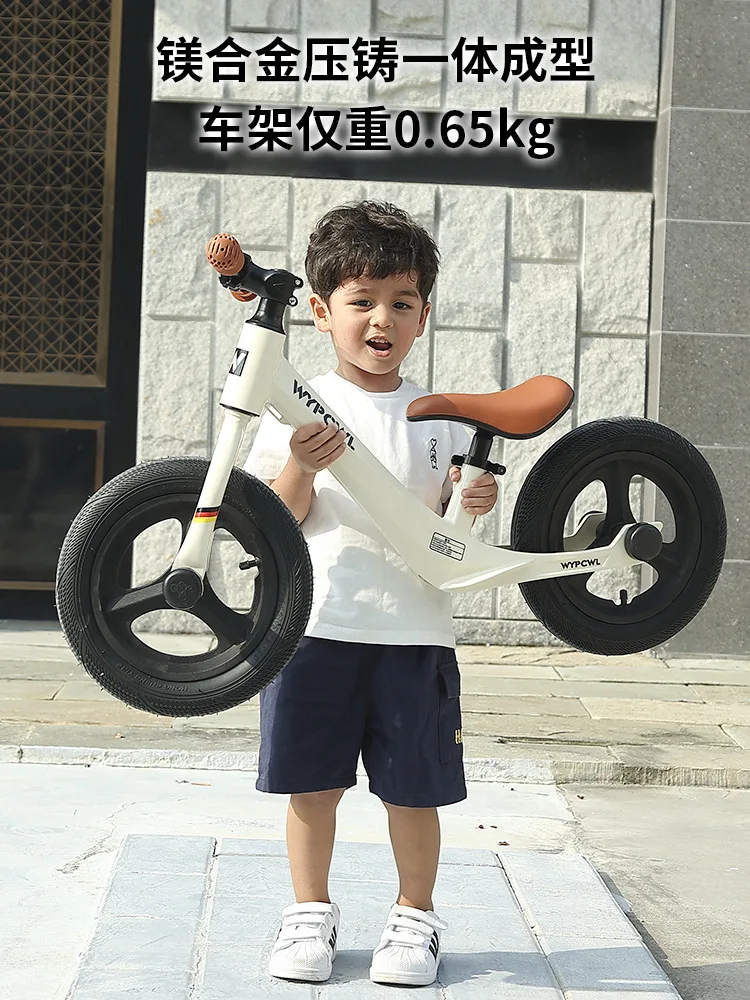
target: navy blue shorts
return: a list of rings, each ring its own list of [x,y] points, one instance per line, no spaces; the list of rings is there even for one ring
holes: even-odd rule
[[[256,789],[285,795],[356,786],[356,771],[360,752],[371,792],[390,804],[414,807],[434,807],[459,802],[467,797],[464,774],[459,672],[454,649],[445,646],[389,645],[349,642],[306,636],[283,671],[260,692],[260,728],[259,774]]]

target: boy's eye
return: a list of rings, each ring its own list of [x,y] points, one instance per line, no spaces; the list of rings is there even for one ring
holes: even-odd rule
[[[349,303],[355,306],[360,306],[367,307],[371,305],[370,300],[359,299]],[[400,311],[408,310],[412,307],[409,303],[401,302],[400,301],[393,304]]]

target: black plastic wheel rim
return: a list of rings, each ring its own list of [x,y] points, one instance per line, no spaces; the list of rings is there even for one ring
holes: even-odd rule
[[[673,466],[652,454],[644,452],[619,451],[591,460],[575,471],[556,499],[549,522],[548,551],[563,551],[564,525],[569,511],[581,491],[595,481],[603,482],[606,493],[605,519],[588,550],[609,545],[624,524],[637,523],[630,507],[629,488],[632,477],[641,476],[657,485],[671,506],[674,518],[675,538],[663,545],[660,553],[648,562],[659,574],[653,584],[627,602],[619,604],[591,593],[586,586],[592,574],[580,574],[551,581],[569,602],[589,618],[605,623],[622,625],[639,622],[654,617],[671,606],[690,580],[700,552],[702,531],[699,509],[693,493],[685,479]]]
[[[95,553],[91,573],[91,599],[94,618],[105,642],[128,664],[139,671],[160,680],[189,683],[223,675],[245,660],[266,634],[276,610],[278,599],[278,574],[274,556],[266,541],[249,518],[225,503],[222,507],[214,530],[226,529],[258,564],[252,607],[244,615],[223,603],[205,577],[203,597],[190,612],[212,630],[218,641],[216,649],[189,656],[180,656],[159,651],[142,641],[132,630],[133,622],[150,611],[171,610],[163,595],[163,584],[169,569],[158,579],[137,588],[129,587],[130,557],[135,539],[154,524],[173,519],[180,522],[183,541],[193,517],[198,497],[194,494],[168,494],[146,500],[129,510],[118,509],[115,523],[107,526]]]

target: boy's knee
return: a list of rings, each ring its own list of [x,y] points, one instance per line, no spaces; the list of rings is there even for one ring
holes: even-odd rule
[[[336,805],[340,800],[346,790],[345,788],[337,788],[320,791],[305,793],[293,793],[290,798],[290,802],[294,806],[298,805],[304,808],[330,808]]]
[[[437,812],[437,807],[417,807],[396,805],[381,799],[381,801],[388,812],[394,812],[402,814],[425,814],[429,812]]]

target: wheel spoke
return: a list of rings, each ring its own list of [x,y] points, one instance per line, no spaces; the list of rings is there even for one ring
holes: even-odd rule
[[[601,477],[605,487],[607,499],[606,525],[623,524],[636,521],[630,508],[629,487],[632,476],[630,464],[622,460],[616,460],[607,465],[603,471]]]
[[[219,640],[219,649],[225,648],[229,645],[238,645],[246,639],[248,631],[249,623],[246,618],[225,604],[220,599],[213,590],[207,580],[204,580],[204,592],[201,598],[190,610],[212,630]]]
[[[164,610],[168,607],[163,592],[163,577],[159,580],[146,586],[128,590],[112,601],[107,608],[107,613],[117,619],[129,625],[138,618],[151,611]]]
[[[660,579],[667,579],[670,573],[678,572],[681,568],[681,562],[680,557],[674,542],[663,545],[659,554],[653,559],[648,561],[651,566],[657,571]]]

